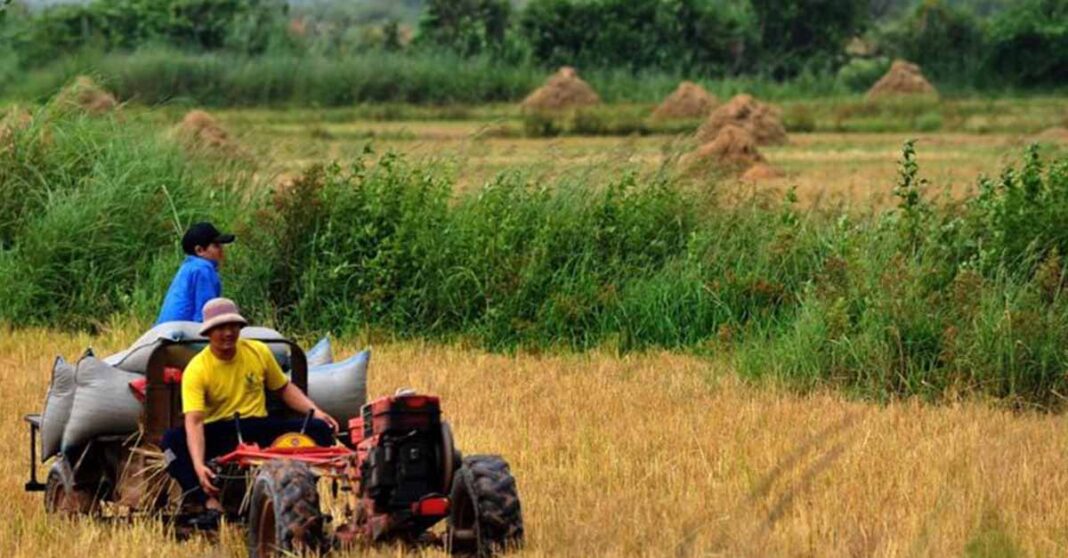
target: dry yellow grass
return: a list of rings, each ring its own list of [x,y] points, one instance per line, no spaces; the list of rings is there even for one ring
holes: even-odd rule
[[[504,454],[518,479],[528,531],[528,545],[520,556],[953,556],[1065,555],[1068,551],[1068,427],[1062,417],[1012,414],[980,404],[934,407],[907,402],[881,406],[847,400],[835,394],[797,396],[770,386],[750,386],[737,381],[725,366],[706,360],[666,353],[629,356],[503,356],[447,347],[401,344],[376,347],[371,367],[371,393],[382,394],[404,385],[439,393],[463,450]],[[45,391],[50,360],[57,352],[72,358],[89,343],[105,352],[127,342],[125,334],[97,339],[38,331],[0,331],[0,412],[8,421],[0,436],[5,452],[0,459],[0,486],[8,502],[0,528],[0,556],[107,556],[243,556],[238,530],[227,531],[218,545],[202,539],[180,544],[166,537],[157,523],[68,523],[44,516],[39,495],[24,494],[27,435],[20,415],[37,410]],[[402,555],[400,548],[351,555]],[[348,355],[355,345],[336,351]]]

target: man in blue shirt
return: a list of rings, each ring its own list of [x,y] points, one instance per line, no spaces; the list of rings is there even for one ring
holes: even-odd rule
[[[192,225],[185,233],[182,240],[183,251],[188,255],[173,279],[166,295],[156,324],[171,321],[203,321],[202,309],[207,301],[222,296],[222,287],[218,272],[218,268],[224,260],[224,245],[234,242],[234,235],[221,233],[210,223],[203,222]]]

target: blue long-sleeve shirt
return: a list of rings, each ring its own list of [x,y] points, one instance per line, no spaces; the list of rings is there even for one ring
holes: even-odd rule
[[[222,286],[215,261],[195,256],[187,256],[174,277],[166,295],[156,324],[171,321],[186,321],[203,322],[202,310],[205,303],[213,298],[221,296]]]

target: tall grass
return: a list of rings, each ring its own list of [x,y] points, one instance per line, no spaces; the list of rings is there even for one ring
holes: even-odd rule
[[[195,219],[227,218],[231,183],[223,178],[222,169],[189,162],[177,147],[161,138],[156,131],[110,118],[94,119],[74,113],[58,114],[58,107],[48,106],[37,114],[28,128],[15,128],[10,143],[0,150],[0,316],[19,324],[57,323],[69,327],[85,327],[101,324],[113,313],[130,311],[140,289],[152,277],[160,257],[175,258],[174,234]]]
[[[553,70],[527,64],[511,65],[487,58],[465,58],[446,52],[391,53],[377,52],[339,57],[278,53],[252,57],[230,53],[194,53],[158,47],[131,52],[80,52],[41,68],[15,74],[0,83],[0,96],[19,99],[47,99],[77,74],[94,74],[122,99],[151,104],[178,102],[210,106],[249,106],[272,105],[314,106],[347,106],[364,102],[397,102],[436,104],[517,102],[539,86]],[[666,72],[633,73],[621,70],[579,69],[606,102],[658,102],[684,79],[697,80],[722,97],[744,91],[771,99],[796,98],[849,93],[833,80],[808,75],[786,84],[759,77],[746,77],[715,79],[703,76],[687,76]]]
[[[501,173],[481,188],[455,195],[455,163],[445,160],[413,161],[391,153],[310,169],[290,187],[271,192],[238,168],[196,160],[134,122],[98,121],[46,110],[0,154],[0,232],[0,319],[15,325],[44,324],[91,327],[118,313],[150,321],[180,255],[175,248],[181,228],[195,219],[211,218],[237,231],[239,239],[224,269],[224,288],[256,317],[295,333],[379,331],[402,337],[462,340],[493,349],[610,347],[622,351],[661,347],[730,353],[744,375],[780,377],[803,384],[833,383],[876,397],[977,392],[1028,405],[1056,406],[1066,389],[1068,322],[1062,254],[1067,254],[1068,160],[1046,161],[1036,149],[997,179],[981,181],[979,197],[962,205],[931,205],[910,143],[903,154],[896,210],[867,216],[800,211],[791,200],[724,202],[715,184],[694,184],[668,166],[646,175],[622,168],[558,173],[552,178],[519,169]]]

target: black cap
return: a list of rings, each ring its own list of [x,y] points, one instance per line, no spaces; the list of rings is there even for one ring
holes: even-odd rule
[[[210,223],[206,222],[202,222],[191,225],[184,235],[182,241],[183,251],[190,255],[195,255],[195,247],[199,246],[206,247],[213,243],[225,244],[232,243],[235,239],[234,234],[223,234]]]

